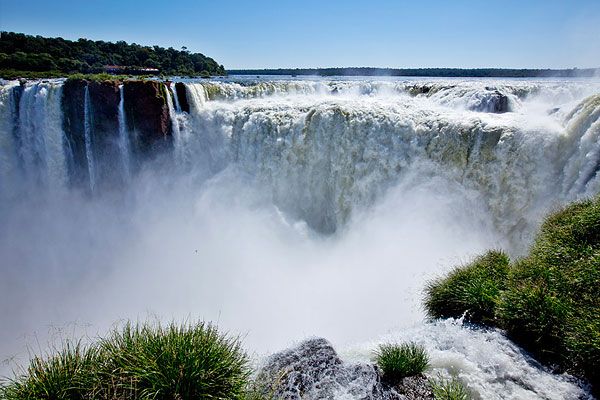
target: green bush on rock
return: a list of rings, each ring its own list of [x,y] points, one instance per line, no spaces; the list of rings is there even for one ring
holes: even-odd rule
[[[541,361],[559,366],[563,370],[588,379],[598,392],[600,354],[600,197],[575,203],[548,216],[544,222],[528,255],[509,266],[507,257],[497,252],[490,252],[464,267],[455,269],[445,278],[431,282],[426,288],[425,308],[431,318],[459,317],[465,312],[470,321],[505,329],[509,337],[532,353]]]
[[[381,344],[375,354],[375,360],[377,365],[383,373],[383,379],[393,385],[400,383],[403,378],[421,374],[429,367],[429,357],[424,347],[411,342],[402,344]]]
[[[428,283],[425,290],[426,294],[425,307],[428,314],[434,318],[461,317],[464,313],[467,320],[478,323],[489,323],[495,320],[495,311],[501,290],[505,289],[508,274],[509,260],[507,255],[499,251],[490,251],[464,267],[455,268],[446,278],[436,280]]]

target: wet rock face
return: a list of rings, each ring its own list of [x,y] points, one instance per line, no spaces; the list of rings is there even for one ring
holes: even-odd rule
[[[73,185],[88,184],[90,180],[85,140],[85,126],[86,122],[85,109],[85,91],[87,86],[89,95],[88,114],[88,120],[93,161],[95,165],[95,175],[94,180],[101,186],[111,186],[118,178],[114,172],[114,163],[119,160],[118,138],[119,132],[118,107],[120,100],[119,81],[88,81],[84,79],[69,79],[64,83],[62,100],[63,116],[63,127],[71,150],[70,173]]]
[[[189,113],[190,111],[190,106],[187,98],[187,94],[185,84],[181,82],[177,82],[175,85],[175,94],[177,97],[180,106],[182,111]]]
[[[296,400],[305,399],[327,399],[346,398],[370,400],[433,399],[433,396],[427,397],[427,393],[431,394],[426,378],[422,377],[406,378],[408,386],[404,388],[397,387],[393,388],[382,383],[380,373],[376,366],[369,364],[346,364],[339,357],[329,342],[321,338],[315,338],[306,341],[293,348],[272,355],[257,375],[257,383],[263,388],[265,395],[269,395],[276,399]]]
[[[84,126],[85,122],[84,115],[85,93],[85,88],[88,84],[86,80],[78,79],[69,79],[64,83],[62,97],[63,121],[63,128],[69,145],[70,153],[68,160],[69,175],[71,178],[71,184],[77,186],[89,181],[85,144],[85,139]]]
[[[135,140],[135,147],[138,153],[145,155],[153,154],[157,150],[165,149],[170,145],[171,141],[172,127],[166,97],[168,95],[163,83],[156,81],[125,81],[124,86],[125,108],[128,130],[133,133]]]
[[[494,89],[489,91],[491,92],[488,95],[481,98],[479,102],[471,107],[472,110],[493,113],[504,113],[510,111],[509,102],[508,97],[499,91]]]

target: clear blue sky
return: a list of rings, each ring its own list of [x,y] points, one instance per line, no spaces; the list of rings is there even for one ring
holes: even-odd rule
[[[214,58],[228,68],[368,66],[389,67],[529,67],[535,68],[600,67],[600,0],[505,0],[497,1],[475,0],[425,0],[417,1],[355,0],[335,1],[319,0],[291,1],[285,0],[177,1],[155,0],[137,1],[115,0],[0,0],[0,29],[47,36],[61,36],[68,39],[86,38],[111,41],[122,40],[141,44],[179,47],[187,46],[190,51],[201,52]]]

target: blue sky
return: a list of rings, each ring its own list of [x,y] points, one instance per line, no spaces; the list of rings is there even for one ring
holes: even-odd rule
[[[395,1],[376,0],[314,1],[263,0],[249,1],[166,1],[84,0],[78,1],[56,0],[0,0],[0,30],[5,30],[75,39],[82,37],[98,40],[122,40],[142,44],[181,47],[213,57],[227,68],[368,66],[385,67],[466,67],[563,68],[600,66],[600,0],[519,0],[487,1],[483,0]]]

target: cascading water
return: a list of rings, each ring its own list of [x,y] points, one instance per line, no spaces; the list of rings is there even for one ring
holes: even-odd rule
[[[11,196],[21,189],[37,189],[41,187],[52,191],[64,188],[68,179],[66,162],[65,137],[62,128],[62,115],[61,104],[62,88],[59,82],[42,82],[21,86],[12,84],[2,87],[0,105],[3,118],[0,135],[2,144],[0,169],[3,183],[1,197]]]
[[[94,156],[92,146],[92,116],[90,108],[91,104],[89,91],[89,87],[90,86],[86,85],[84,91],[84,130],[85,150],[89,177],[90,189],[93,193],[96,179]]]
[[[308,335],[323,335],[344,349],[347,360],[366,360],[374,347],[373,338],[392,330],[392,337],[422,341],[430,350],[437,370],[456,372],[478,398],[585,398],[585,390],[569,377],[553,375],[532,361],[498,332],[474,332],[454,321],[422,324],[420,301],[424,282],[488,248],[501,247],[518,256],[526,249],[544,213],[556,205],[600,192],[600,85],[596,82],[566,81],[416,80],[236,80],[224,81],[185,81],[189,112],[183,111],[174,85],[167,85],[165,104],[171,120],[172,146],[155,158],[140,156],[137,149],[141,123],[127,113],[146,102],[129,96],[121,84],[116,104],[100,105],[88,87],[68,118],[84,120],[70,133],[71,149],[65,143],[60,109],[61,81],[28,83],[23,90],[15,81],[0,86],[0,253],[9,267],[0,283],[2,321],[15,328],[0,336],[0,357],[18,353],[21,334],[38,330],[42,326],[76,320],[93,323],[100,332],[122,318],[139,318],[147,311],[168,319],[194,317],[217,321],[224,329],[245,334],[247,347],[265,354]],[[89,174],[93,196],[81,194],[76,183],[60,198],[20,190],[22,172],[51,186],[65,186],[71,172],[65,166],[78,145],[84,153],[77,165]],[[129,176],[125,199],[101,190],[111,167],[118,176]],[[103,107],[118,112],[118,128],[97,123]],[[117,145],[119,159],[102,154]],[[23,192],[19,202],[4,200]],[[497,354],[492,364],[487,354]]]
[[[128,182],[131,178],[130,165],[131,167],[130,154],[130,144],[129,133],[127,129],[125,111],[125,101],[123,84],[119,85],[119,93],[120,97],[118,109],[118,118],[119,132],[118,145],[121,155],[123,166],[123,175]]]

